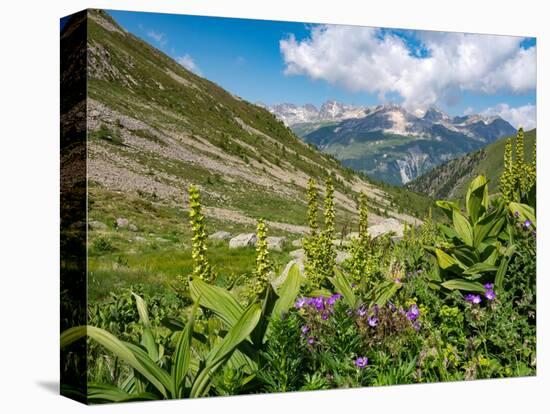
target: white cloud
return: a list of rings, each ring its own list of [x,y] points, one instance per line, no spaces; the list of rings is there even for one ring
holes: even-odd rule
[[[516,37],[434,32],[417,32],[417,38],[429,54],[423,58],[418,58],[418,50],[411,50],[403,38],[391,32],[384,32],[374,28],[346,26],[322,26],[313,27],[308,38],[299,41],[292,35],[280,41],[280,49],[286,65],[285,73],[289,75],[305,75],[313,79],[321,79],[344,87],[350,91],[376,93],[383,100],[386,94],[397,93],[403,98],[405,106],[413,109],[439,103],[453,104],[464,91],[492,94],[498,92],[522,93],[532,90],[536,83],[536,48],[520,49],[521,38]]]
[[[531,104],[517,107],[511,107],[507,104],[502,103],[486,109],[481,114],[491,116],[498,115],[511,124],[516,128],[523,127],[526,131],[536,127],[536,106]]]
[[[156,32],[153,30],[151,30],[147,32],[147,35],[154,40],[159,44],[162,46],[163,46],[167,43],[167,39],[165,34],[163,33]]]
[[[470,115],[474,113],[475,112],[474,108],[470,106],[471,107],[467,107],[463,112],[464,115]]]
[[[201,75],[201,71],[197,64],[189,54],[184,55],[176,58],[175,60],[182,66],[198,75]]]

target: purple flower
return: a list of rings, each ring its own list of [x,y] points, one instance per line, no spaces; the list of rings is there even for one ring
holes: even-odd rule
[[[420,321],[417,320],[413,322],[413,328],[418,332],[420,329]]]
[[[420,313],[419,309],[416,304],[413,304],[409,309],[406,314],[407,318],[411,321],[413,321],[417,319]]]
[[[324,302],[323,297],[315,297],[313,298],[309,298],[306,303],[307,303],[307,305],[315,307],[317,310],[321,310],[324,309]]]
[[[342,297],[342,295],[338,293],[334,294],[328,298],[327,302],[329,306],[333,306],[336,301]]]
[[[480,295],[475,295],[470,293],[465,296],[465,300],[469,302],[474,304],[478,304],[481,302],[481,298]]]
[[[393,303],[388,301],[387,304],[387,305],[393,313],[394,312],[397,310],[397,309]]]
[[[366,309],[363,307],[359,307],[361,308],[357,309],[357,315],[361,317],[364,317],[367,313]]]
[[[323,311],[321,315],[321,317],[323,320],[327,320],[329,317],[329,312],[325,311]]]
[[[307,334],[310,330],[310,328],[306,325],[302,326],[301,329],[302,335],[303,335]]]
[[[295,307],[298,309],[302,308],[307,302],[305,298],[299,298],[295,303]]]
[[[530,220],[526,220],[524,223],[524,227],[527,228],[529,228],[531,225],[532,224]]]
[[[378,318],[374,316],[369,316],[368,318],[368,322],[369,326],[373,327],[377,326],[378,322]]]
[[[360,357],[356,359],[355,359],[354,363],[356,367],[361,368],[361,369],[366,367],[368,365],[368,361],[369,362],[367,357]]]
[[[519,211],[516,211],[514,214],[515,217],[519,217],[520,216]]]
[[[486,283],[485,285],[484,283],[484,288],[487,290],[493,289],[494,285],[493,283]]]
[[[313,337],[309,337],[307,340],[307,342],[309,345],[313,345],[315,341]]]
[[[485,291],[485,296],[487,300],[492,301],[495,299],[496,299],[496,294],[493,289],[489,289]]]

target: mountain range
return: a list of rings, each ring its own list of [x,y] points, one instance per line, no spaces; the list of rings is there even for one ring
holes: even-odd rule
[[[307,142],[315,145],[321,150],[334,156],[347,166],[357,171],[361,171],[376,180],[398,185],[405,184],[447,161],[483,147],[498,139],[516,133],[513,126],[498,116],[487,117],[477,114],[453,117],[434,107],[423,110],[410,111],[396,104],[386,104],[369,107],[362,107],[343,104],[330,100],[318,109],[312,105],[297,106],[286,104],[272,106],[268,109],[286,124]]]
[[[406,189],[384,190],[302,140],[267,110],[230,93],[214,83],[186,69],[171,58],[121,27],[105,11],[88,11],[87,30],[88,97],[86,102],[88,134],[88,184],[91,206],[89,219],[113,223],[121,212],[151,227],[165,223],[168,228],[187,230],[186,218],[181,217],[188,201],[186,189],[191,183],[200,186],[205,213],[211,230],[254,231],[258,217],[266,218],[271,233],[302,233],[307,231],[307,207],[304,195],[310,176],[321,184],[330,175],[334,179],[337,223],[352,224],[357,217],[356,202],[361,191],[367,194],[371,213],[368,220],[374,225],[385,217],[393,217],[405,222],[416,222],[411,212],[423,216],[418,207],[423,204],[427,207],[429,200]],[[399,203],[396,198],[406,194],[408,202]],[[327,105],[326,112],[337,116],[336,107],[331,110]]]

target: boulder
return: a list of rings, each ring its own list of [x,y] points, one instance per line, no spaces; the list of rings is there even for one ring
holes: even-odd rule
[[[338,251],[335,259],[337,264],[340,264],[347,260],[351,258],[352,256],[349,252],[345,251]]]
[[[229,248],[238,248],[250,246],[254,246],[256,244],[257,238],[255,233],[246,233],[244,234],[240,234],[230,239],[229,244]]]
[[[219,231],[209,236],[210,239],[215,240],[225,240],[230,239],[232,235],[228,232],[224,231]]]
[[[116,227],[119,228],[127,228],[129,225],[129,220],[125,218],[117,218],[116,221]]]
[[[270,236],[266,238],[267,244],[267,246],[268,250],[281,251],[283,250],[284,244],[286,241],[286,237],[278,237]]]
[[[347,234],[345,238],[349,240],[356,239],[360,238],[359,237],[359,232],[351,232]]]
[[[108,226],[104,223],[99,221],[93,220],[88,223],[88,227],[93,230],[107,230],[108,228]]]
[[[332,242],[333,246],[338,247],[346,247],[352,244],[350,240],[342,240],[338,239],[336,240],[332,240]]]
[[[289,253],[290,256],[296,259],[299,259],[303,261],[305,257],[305,253],[304,249],[296,249],[298,250],[294,250]]]
[[[372,226],[368,227],[368,232],[372,238],[391,232],[395,233],[395,237],[399,238],[403,237],[403,224],[394,218],[389,218],[383,220],[377,224]]]

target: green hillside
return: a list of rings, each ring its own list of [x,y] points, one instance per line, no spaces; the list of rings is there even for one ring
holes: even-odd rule
[[[356,205],[360,191],[367,194],[370,212],[370,223],[374,224],[389,216],[408,223],[417,222],[413,214],[423,218],[430,205],[430,199],[411,194],[420,202],[402,204],[403,192],[385,191],[342,165],[332,157],[305,143],[268,111],[226,91],[214,83],[187,70],[165,54],[123,29],[105,11],[90,11],[88,22],[88,134],[89,220],[99,223],[90,231],[90,292],[100,297],[112,288],[129,282],[168,281],[190,269],[190,261],[187,188],[194,183],[201,190],[209,232],[226,231],[234,234],[254,231],[257,219],[263,216],[267,221],[270,235],[286,236],[289,241],[300,237],[307,229],[307,209],[305,195],[307,180],[312,177],[322,184],[330,174],[335,184],[337,230],[355,228],[357,221]],[[246,272],[254,266],[254,250],[234,261],[226,247],[212,244],[213,262],[224,263],[232,259],[234,274]],[[281,267],[288,256],[287,249],[274,255]],[[127,219],[133,230],[115,225],[118,218]]]
[[[407,188],[417,191],[437,199],[462,199],[466,193],[468,185],[472,178],[480,174],[486,175],[489,180],[489,189],[491,193],[498,192],[498,182],[503,169],[503,157],[506,138],[503,138],[478,151],[470,153],[464,156],[450,161],[437,167],[408,184]],[[525,151],[527,163],[531,161],[533,156],[533,148],[536,138],[536,129],[525,132]]]

